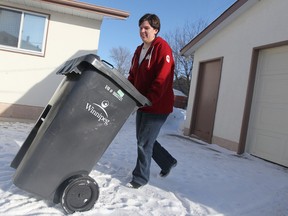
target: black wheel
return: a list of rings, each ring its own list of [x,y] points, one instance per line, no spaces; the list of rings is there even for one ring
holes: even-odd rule
[[[81,212],[90,210],[98,199],[99,195],[99,189],[98,185],[94,179],[88,176],[83,176],[71,180],[64,189],[61,196],[61,200],[60,201],[62,206],[66,213],[71,214],[77,211]]]

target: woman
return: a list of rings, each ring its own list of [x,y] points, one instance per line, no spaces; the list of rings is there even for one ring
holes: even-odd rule
[[[169,154],[167,150],[161,146],[159,142],[156,140],[161,128],[168,116],[173,110],[174,99],[173,88],[174,66],[174,61],[171,48],[165,40],[157,36],[160,30],[160,20],[156,14],[146,14],[139,19],[140,36],[143,42],[136,50],[132,59],[132,63],[129,74],[128,79],[136,88],[139,92],[145,96],[151,101],[152,105],[148,107],[143,107],[137,110],[136,119],[137,157],[136,165],[132,173],[132,181],[127,185],[132,188],[138,188],[148,183],[150,174],[150,169],[151,159],[152,157],[161,169],[160,176],[164,177],[168,175],[172,167],[177,166],[177,160]]]

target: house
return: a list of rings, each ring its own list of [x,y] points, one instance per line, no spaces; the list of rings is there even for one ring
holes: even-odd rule
[[[173,90],[174,94],[174,107],[184,109],[186,109],[187,105],[188,98],[183,92],[178,90],[174,88]]]
[[[72,0],[1,0],[0,5],[0,117],[22,118],[36,120],[49,101],[57,87],[63,78],[61,75],[56,75],[57,68],[67,60],[89,53],[97,54],[101,27],[102,22],[104,18],[110,18],[124,20],[130,15],[128,13],[120,10],[98,6],[78,1]]]
[[[287,14],[288,0],[238,0],[197,36],[181,49],[181,54],[186,56],[193,55],[194,59],[187,111],[184,134],[204,141],[222,146],[241,154],[246,152],[264,159],[288,167],[288,42]]]

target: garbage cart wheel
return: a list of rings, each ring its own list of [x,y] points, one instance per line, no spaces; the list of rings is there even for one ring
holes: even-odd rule
[[[93,207],[99,196],[99,188],[97,182],[92,178],[88,176],[82,176],[71,180],[64,189],[62,194],[61,197],[61,204],[66,213],[71,214],[78,211],[80,212],[89,210]]]

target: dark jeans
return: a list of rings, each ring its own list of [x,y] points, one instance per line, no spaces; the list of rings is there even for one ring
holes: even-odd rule
[[[166,170],[170,168],[175,159],[171,156],[167,150],[161,146],[159,142],[156,140],[162,126],[165,122],[168,116],[169,115],[145,113],[137,110],[136,121],[136,127],[137,149],[138,154],[136,166],[133,171],[133,181],[142,185],[146,185],[149,180],[151,159],[152,157],[162,170]]]

